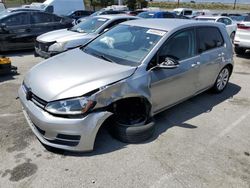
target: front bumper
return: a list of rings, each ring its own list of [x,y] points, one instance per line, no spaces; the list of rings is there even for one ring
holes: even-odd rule
[[[40,49],[36,47],[35,46],[35,51],[34,55],[35,57],[39,56],[45,59],[49,58],[58,54],[62,52],[47,52],[43,51]]]
[[[26,99],[26,94],[21,86],[18,93],[18,94],[23,107],[23,111],[26,119],[29,125],[34,133],[41,142],[46,145],[56,148],[73,151],[92,151],[94,147],[95,138],[99,129],[102,124],[112,113],[108,112],[97,112],[89,114],[83,118],[74,119],[70,119],[66,118],[56,117],[48,113],[41,108],[34,104],[33,102]]]

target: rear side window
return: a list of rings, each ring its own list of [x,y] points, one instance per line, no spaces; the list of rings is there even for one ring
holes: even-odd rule
[[[21,14],[16,14],[8,17],[4,19],[3,20],[2,22],[6,24],[8,26],[14,26],[25,25],[29,24],[28,18],[28,14],[24,13],[19,13]]]
[[[46,23],[53,22],[54,20],[54,19],[53,15],[48,14],[44,13],[33,13],[31,17],[31,23],[33,24]]]
[[[201,53],[208,50],[216,48],[222,46],[224,42],[221,34],[218,28],[214,27],[202,27],[197,29],[197,35],[199,40],[198,48],[198,52]]]
[[[163,13],[163,18],[175,18],[175,16],[173,14],[169,13]]]

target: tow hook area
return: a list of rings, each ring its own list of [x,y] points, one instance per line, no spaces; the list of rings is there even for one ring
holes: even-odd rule
[[[11,65],[11,62],[10,58],[9,58],[2,56],[4,57],[0,57],[0,75],[5,75],[16,74],[17,72],[17,67]]]

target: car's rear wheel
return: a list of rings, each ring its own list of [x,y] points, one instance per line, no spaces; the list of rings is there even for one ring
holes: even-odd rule
[[[230,68],[227,66],[223,68],[220,72],[213,87],[214,88],[212,88],[215,93],[219,93],[223,91],[226,87],[228,83],[230,75]]]
[[[245,49],[240,47],[235,47],[234,49],[236,54],[241,55],[243,55],[245,53]]]

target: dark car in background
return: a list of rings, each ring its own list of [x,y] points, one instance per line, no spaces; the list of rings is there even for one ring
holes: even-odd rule
[[[82,10],[76,10],[78,11],[73,11],[66,16],[70,18],[72,19],[77,20],[80,18],[89,16],[94,13],[94,11]]]
[[[177,14],[173,12],[163,11],[146,11],[148,12],[143,12],[138,14],[137,16],[143,18],[170,18],[185,19],[189,19],[188,17],[181,15],[177,15]]]
[[[38,36],[49,31],[60,29],[67,28],[72,26],[72,20],[68,18],[61,17],[56,15],[39,11],[20,11],[16,12],[9,12],[0,15],[0,51],[5,51],[25,49],[34,49],[34,42],[37,36]]]

